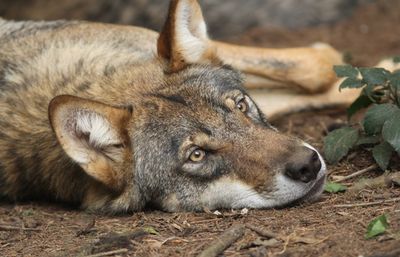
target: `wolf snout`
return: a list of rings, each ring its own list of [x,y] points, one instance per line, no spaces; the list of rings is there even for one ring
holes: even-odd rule
[[[321,170],[322,164],[318,153],[314,150],[307,147],[302,147],[302,149],[295,152],[289,159],[285,166],[284,174],[288,177],[293,180],[302,182],[307,183],[316,179],[320,170]]]

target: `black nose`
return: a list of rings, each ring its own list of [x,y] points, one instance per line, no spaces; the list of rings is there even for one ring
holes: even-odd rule
[[[319,172],[321,168],[321,162],[319,156],[317,152],[308,148],[304,148],[306,149],[299,150],[290,157],[285,167],[285,175],[290,178],[296,181],[301,181],[305,183],[309,182],[316,179]]]

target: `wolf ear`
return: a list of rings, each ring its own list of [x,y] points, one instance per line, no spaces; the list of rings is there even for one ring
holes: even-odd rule
[[[169,69],[173,72],[178,71],[183,68],[188,64],[193,63],[199,63],[213,58],[213,52],[211,49],[208,38],[206,25],[199,5],[197,0],[172,0],[170,4],[168,16],[158,40],[157,47],[159,56],[168,60],[170,65]]]
[[[87,174],[113,189],[119,190],[123,181],[121,167],[129,148],[129,138],[126,131],[127,124],[131,116],[132,111],[128,108],[120,108],[111,106],[98,102],[67,95],[62,95],[54,98],[49,105],[49,120],[58,140],[62,147],[69,157],[81,166]]]

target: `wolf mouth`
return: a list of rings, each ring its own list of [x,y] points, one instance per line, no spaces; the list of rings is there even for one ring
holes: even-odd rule
[[[304,202],[312,202],[318,199],[322,192],[324,186],[325,184],[326,177],[325,173],[322,177],[317,180],[313,186],[304,196],[297,200],[297,201]]]
[[[322,193],[326,178],[326,174],[325,174],[319,178],[305,195],[300,198],[297,199],[280,206],[277,208],[281,208],[292,207],[297,206],[302,203],[311,203],[317,201]]]

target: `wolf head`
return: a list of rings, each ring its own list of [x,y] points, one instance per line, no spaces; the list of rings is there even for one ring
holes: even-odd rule
[[[84,172],[107,187],[110,193],[107,197],[97,198],[93,192],[84,201],[85,207],[112,211],[137,210],[150,203],[166,211],[195,210],[225,208],[264,208],[280,206],[301,200],[311,200],[319,196],[324,186],[326,167],[320,155],[314,148],[300,140],[279,133],[268,121],[243,87],[243,79],[240,73],[218,59],[207,35],[206,28],[199,5],[195,0],[172,1],[166,23],[159,37],[157,47],[158,51],[157,60],[163,73],[163,80],[154,89],[142,93],[140,99],[122,106],[114,106],[73,96],[58,96],[49,104],[49,118],[59,142],[69,157],[81,166]]]

